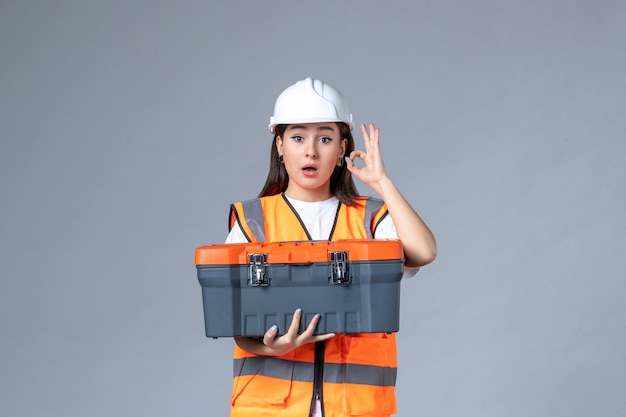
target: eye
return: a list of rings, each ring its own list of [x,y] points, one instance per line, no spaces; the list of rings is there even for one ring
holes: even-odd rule
[[[332,138],[328,137],[322,137],[318,140],[320,140],[320,142],[325,143],[330,143],[332,140]]]
[[[303,140],[303,138],[301,136],[295,135],[291,137],[292,139],[293,140],[297,142],[302,142]]]

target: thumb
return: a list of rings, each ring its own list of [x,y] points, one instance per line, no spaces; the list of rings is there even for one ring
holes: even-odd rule
[[[263,340],[263,344],[267,346],[272,346],[277,333],[277,327],[278,326],[274,325],[268,329],[264,335]]]
[[[351,158],[347,156],[345,156],[344,159],[345,159],[346,167],[350,172],[353,172],[356,166]]]

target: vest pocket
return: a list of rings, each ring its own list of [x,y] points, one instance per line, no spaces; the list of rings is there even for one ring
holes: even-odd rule
[[[346,408],[346,414],[357,416],[361,415],[370,416],[389,415],[396,412],[395,391],[395,379],[396,373],[395,362],[391,368],[389,362],[390,355],[395,357],[395,352],[389,351],[395,349],[394,341],[381,334],[370,334],[366,335],[356,335],[350,338],[349,351],[347,357],[347,364],[344,377],[344,381]]]
[[[288,361],[267,357],[249,357],[239,360],[239,365],[236,371],[231,399],[231,406],[254,407],[262,407],[263,404],[274,406],[283,407],[286,405],[286,400],[290,395],[292,383],[291,378],[279,378],[271,376],[276,372],[276,366],[283,367],[282,371],[290,375],[293,373],[293,361]]]

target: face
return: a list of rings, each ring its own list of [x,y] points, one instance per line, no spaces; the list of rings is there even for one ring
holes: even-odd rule
[[[278,154],[283,156],[285,168],[289,177],[289,181],[285,194],[294,199],[305,201],[321,201],[331,197],[330,188],[330,179],[335,167],[339,165],[345,151],[347,140],[342,138],[336,123],[329,122],[327,123],[310,123],[294,125],[289,125],[282,136],[277,138],[276,143]]]

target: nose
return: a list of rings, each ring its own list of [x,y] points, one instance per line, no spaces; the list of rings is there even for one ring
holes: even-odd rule
[[[316,141],[312,140],[308,140],[310,141],[307,141],[306,150],[306,156],[313,159],[317,158],[318,155],[317,150]]]

